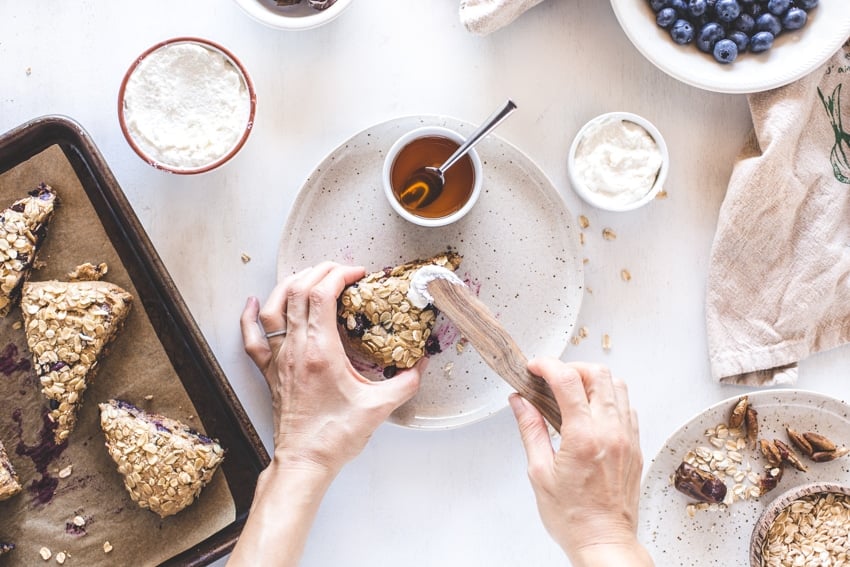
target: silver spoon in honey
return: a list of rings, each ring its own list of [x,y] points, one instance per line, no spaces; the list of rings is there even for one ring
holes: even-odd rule
[[[435,201],[442,192],[445,184],[445,172],[470,150],[475,144],[494,129],[518,107],[513,101],[508,100],[505,105],[494,113],[474,132],[470,135],[462,145],[439,167],[427,166],[418,169],[410,176],[399,193],[399,200],[407,209],[419,209],[427,206]]]

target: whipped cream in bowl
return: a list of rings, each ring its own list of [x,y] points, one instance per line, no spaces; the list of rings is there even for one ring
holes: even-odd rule
[[[568,157],[568,172],[573,189],[585,202],[602,209],[612,211],[627,211],[641,207],[656,197],[666,179],[669,162],[669,156],[666,144],[661,134],[655,126],[643,117],[627,112],[611,112],[596,117],[583,126],[573,140]]]
[[[237,153],[245,143],[252,128],[256,107],[256,96],[252,82],[239,60],[222,46],[203,39],[186,37],[168,40],[153,46],[136,59],[125,75],[120,87],[118,111],[121,129],[130,146],[144,161],[161,170],[181,174],[194,174],[209,171],[225,163]]]

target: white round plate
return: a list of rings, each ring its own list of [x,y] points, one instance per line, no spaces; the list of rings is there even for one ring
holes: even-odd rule
[[[625,33],[640,52],[661,70],[685,83],[705,90],[727,93],[753,93],[775,88],[789,83],[811,72],[827,61],[850,36],[850,8],[846,0],[820,0],[819,6],[810,12],[806,26],[800,30],[780,34],[769,51],[760,54],[742,53],[733,64],[725,65],[716,62],[713,57],[698,50],[693,44],[681,46],[673,42],[668,32],[655,24],[655,16],[647,0],[611,0],[612,7]]]
[[[294,6],[278,6],[274,0],[234,0],[252,18],[270,27],[286,30],[306,30],[315,28],[331,21],[341,14],[350,5],[353,0],[339,0],[325,10],[316,10],[307,5],[306,0],[302,0],[302,3]]]
[[[429,228],[416,226],[397,215],[385,199],[380,180],[385,153],[402,134],[424,125],[443,126],[468,135],[475,126],[454,119],[438,117],[404,117],[370,127],[341,144],[313,172],[302,187],[286,223],[281,240],[278,262],[278,279],[326,259],[365,267],[369,272],[419,258],[427,258],[451,247],[464,257],[458,272],[514,337],[526,356],[560,356],[566,348],[578,314],[583,292],[583,273],[575,221],[560,195],[541,170],[518,149],[491,134],[476,146],[485,170],[481,198],[467,216],[446,227]],[[418,394],[391,417],[392,422],[414,428],[449,428],[478,421],[505,407],[511,388],[484,363],[476,351],[461,338],[455,328],[440,314],[434,332],[443,351],[431,357]]]
[[[776,498],[790,488],[812,482],[834,482],[847,483],[850,479],[850,456],[825,463],[815,463],[801,455],[809,470],[805,474],[787,466],[778,486],[758,499],[733,502],[727,509],[699,510],[691,517],[685,508],[691,499],[674,488],[669,480],[688,451],[700,446],[711,447],[705,431],[727,421],[731,410],[740,396],[734,396],[709,408],[689,421],[671,436],[650,465],[643,481],[640,505],[639,538],[647,546],[658,565],[717,566],[745,566],[749,564],[749,547],[751,534],[764,509]],[[818,393],[796,390],[773,390],[749,393],[750,404],[758,411],[760,438],[788,440],[785,430],[786,424],[799,432],[816,431],[843,445],[850,445],[850,406],[841,401]],[[758,450],[745,449],[741,452],[754,471],[762,473],[765,462]],[[734,482],[726,481],[730,490]]]

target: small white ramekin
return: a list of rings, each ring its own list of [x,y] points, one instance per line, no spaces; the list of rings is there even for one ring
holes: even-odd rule
[[[392,170],[396,158],[405,147],[418,138],[433,136],[438,136],[450,139],[460,145],[465,141],[465,137],[453,130],[447,128],[432,126],[425,126],[411,131],[400,137],[391,147],[387,153],[383,164],[382,181],[385,197],[395,212],[408,221],[417,225],[425,227],[436,227],[445,226],[457,221],[466,215],[473,207],[477,201],[481,192],[483,172],[481,161],[474,148],[470,149],[467,154],[471,161],[473,169],[473,187],[467,202],[458,210],[447,216],[436,218],[430,218],[417,215],[406,209],[398,200],[393,190],[391,178]]]
[[[586,202],[591,205],[604,210],[618,212],[633,210],[643,206],[656,198],[666,180],[669,166],[669,152],[665,141],[659,130],[648,120],[638,115],[627,112],[609,112],[596,117],[589,121],[579,130],[574,139],[569,150],[567,164],[569,178],[574,191]],[[602,122],[612,120],[619,120],[631,122],[640,126],[652,137],[658,147],[662,158],[661,165],[654,183],[647,193],[636,199],[627,203],[616,203],[600,194],[589,190],[578,176],[576,171],[575,158],[579,145],[584,139],[588,129]]]
[[[313,29],[334,20],[351,4],[352,0],[338,0],[325,10],[316,10],[309,7],[303,0],[301,4],[294,6],[276,6],[273,1],[263,0],[235,0],[238,5],[252,18],[263,24],[276,29],[297,31]]]

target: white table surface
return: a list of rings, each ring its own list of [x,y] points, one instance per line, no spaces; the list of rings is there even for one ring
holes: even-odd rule
[[[265,296],[275,282],[277,248],[283,225],[299,187],[314,167],[336,145],[365,127],[402,115],[443,114],[477,123],[509,96],[520,108],[497,132],[527,154],[552,179],[573,214],[588,216],[586,283],[594,292],[586,294],[577,324],[589,327],[590,338],[566,349],[563,358],[604,362],[627,381],[641,419],[642,443],[647,463],[679,425],[707,406],[744,390],[713,383],[709,376],[704,319],[704,293],[709,253],[717,216],[735,156],[751,126],[745,96],[702,92],[664,75],[633,49],[605,0],[547,0],[502,31],[481,39],[468,33],[458,22],[458,0],[358,0],[330,25],[306,32],[277,31],[254,22],[232,0],[148,0],[136,3],[87,0],[64,2],[0,0],[0,132],[43,114],[65,114],[82,123],[102,151],[267,446],[271,440],[271,414],[265,383],[243,351],[237,321],[247,295]],[[342,472],[321,508],[303,560],[305,566],[565,565],[566,561],[540,524],[525,471],[525,459],[512,415],[506,410],[480,423],[450,431],[424,432],[383,425],[362,455]],[[160,40],[187,34],[218,41],[243,60],[257,87],[259,102],[254,131],[240,154],[223,169],[197,177],[171,176],[152,169],[133,153],[119,131],[115,102],[122,75],[137,55]],[[604,213],[582,203],[569,187],[564,159],[573,135],[588,118],[613,109],[642,114],[659,126],[670,148],[669,198],[630,213]],[[846,346],[802,362],[798,386],[842,398],[850,352]],[[604,226],[618,232],[615,242],[601,240]],[[610,352],[601,348],[601,333],[611,334]],[[634,277],[626,284],[618,274],[625,267]]]

